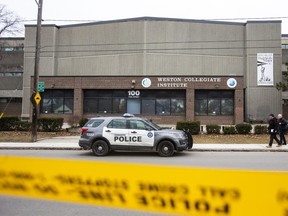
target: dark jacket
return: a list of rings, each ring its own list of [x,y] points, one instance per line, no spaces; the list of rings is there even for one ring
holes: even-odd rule
[[[286,131],[287,121],[283,118],[282,118],[278,120],[279,130],[282,131]]]
[[[269,133],[276,133],[278,130],[278,125],[277,120],[275,117],[269,120],[269,126],[268,127]]]

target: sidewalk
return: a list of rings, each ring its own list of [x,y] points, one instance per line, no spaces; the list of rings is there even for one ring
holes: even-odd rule
[[[0,149],[20,149],[51,150],[55,149],[56,150],[79,150],[81,149],[78,144],[79,136],[67,136],[65,137],[55,137],[47,139],[38,140],[37,142],[33,143],[25,143],[17,142],[19,143],[0,142]],[[267,144],[199,144],[195,143],[190,151],[211,151],[230,152],[234,151],[241,152],[280,152],[288,152],[288,145],[284,145],[280,147],[276,147],[276,144],[273,144],[272,148],[266,148]]]

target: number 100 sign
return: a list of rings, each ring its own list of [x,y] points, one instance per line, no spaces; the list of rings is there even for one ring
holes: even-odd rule
[[[140,96],[140,91],[138,90],[129,90],[128,93],[128,97],[131,98],[139,98]]]

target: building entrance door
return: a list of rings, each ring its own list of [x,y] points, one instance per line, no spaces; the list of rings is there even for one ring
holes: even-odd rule
[[[140,99],[128,99],[127,102],[127,113],[134,114],[140,114]]]

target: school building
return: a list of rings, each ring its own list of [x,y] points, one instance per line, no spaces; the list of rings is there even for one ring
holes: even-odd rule
[[[257,122],[266,120],[268,113],[281,113],[283,104],[282,99],[282,93],[275,88],[276,83],[282,81],[281,21],[250,21],[243,23],[210,21],[164,18],[143,17],[137,18],[64,26],[48,25],[42,25],[40,68],[39,80],[45,84],[45,90],[41,93],[40,116],[62,116],[67,121],[72,118],[119,115],[127,112],[150,119],[159,124],[174,124],[180,120],[198,120],[203,124],[236,124],[245,121]],[[25,36],[22,112],[21,117],[26,118],[31,118],[31,105],[30,98],[33,89],[36,25],[25,25]]]

